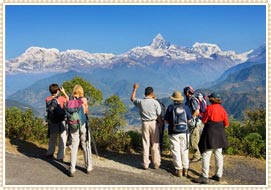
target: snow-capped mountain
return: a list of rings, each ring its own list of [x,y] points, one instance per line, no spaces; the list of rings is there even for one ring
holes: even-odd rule
[[[247,68],[251,67],[254,65],[260,65],[260,64],[265,66],[266,62],[266,45],[264,44],[249,54],[248,55],[248,60],[245,62],[232,67],[227,70],[218,78],[216,82],[220,82],[227,79],[227,78],[230,74],[235,73],[241,72],[241,70],[243,70]]]
[[[21,55],[13,59],[6,61],[6,72],[9,73],[32,72],[57,71],[61,72],[73,69],[74,70],[82,70],[96,68],[111,68],[120,64],[125,66],[138,65],[144,66],[151,64],[163,64],[170,66],[177,64],[181,64],[198,63],[202,64],[207,63],[211,65],[212,61],[215,65],[220,64],[225,66],[225,70],[237,64],[247,61],[253,55],[253,50],[242,54],[238,54],[233,51],[222,51],[217,44],[201,43],[197,42],[191,47],[183,47],[172,44],[166,41],[159,33],[152,41],[150,45],[134,48],[129,51],[119,55],[115,55],[110,53],[95,53],[95,54],[80,50],[72,50],[60,51],[54,48],[49,49],[38,47],[30,47]]]
[[[248,59],[248,56],[253,50],[246,52],[242,54],[238,54],[233,51],[222,51],[216,44],[202,43],[197,42],[191,47],[182,47],[171,44],[164,39],[161,34],[158,34],[153,40],[149,46],[136,47],[129,51],[119,56],[119,57],[123,57],[130,58],[134,60],[141,60],[138,62],[142,62],[142,58],[143,59],[150,56],[155,58],[162,57],[166,58],[168,62],[171,60],[174,62],[179,61],[179,63],[183,63],[196,62],[200,60],[205,59],[213,60],[219,56],[226,58],[236,64],[244,62]]]
[[[14,59],[12,59],[6,62],[6,72],[10,73],[15,72],[39,72],[48,71],[46,72],[61,70],[62,72],[78,66],[88,66],[90,67],[95,66],[99,66],[103,67],[105,65],[109,65],[110,59],[116,55],[103,53],[96,54],[92,54],[88,52],[80,50],[68,50],[61,52],[55,48],[49,49],[38,47],[30,47],[20,56]]]

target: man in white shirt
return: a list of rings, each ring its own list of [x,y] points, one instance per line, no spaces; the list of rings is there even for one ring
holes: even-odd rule
[[[157,118],[161,113],[161,107],[159,103],[153,98],[154,96],[153,88],[148,86],[145,90],[145,98],[143,99],[137,99],[136,96],[136,91],[139,87],[139,85],[134,83],[133,87],[133,91],[131,96],[131,100],[133,103],[139,110],[142,122],[142,131],[143,153],[143,164],[142,162],[143,169],[148,169],[151,162],[149,158],[149,149],[151,145],[151,155],[153,164],[155,169],[159,169],[161,162],[160,150],[159,145],[159,128],[156,124],[156,120]]]

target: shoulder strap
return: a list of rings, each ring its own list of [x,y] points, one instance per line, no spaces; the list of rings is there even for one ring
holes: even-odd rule
[[[56,103],[59,104],[58,97],[59,99],[59,95],[53,98],[54,99],[58,102]]]
[[[58,95],[57,97],[53,97],[52,99],[47,102],[46,101],[46,105],[50,104],[52,101],[56,100],[57,104],[59,104],[58,99]]]

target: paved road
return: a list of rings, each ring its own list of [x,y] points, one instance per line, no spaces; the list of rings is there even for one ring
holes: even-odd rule
[[[67,170],[69,163],[67,162],[62,163],[55,160],[46,160],[41,157],[29,156],[21,154],[10,153],[6,152],[5,165],[5,185],[77,185],[75,186],[82,185],[184,185],[191,184],[190,180],[175,177],[167,171],[163,169],[153,170],[155,169],[144,170],[134,167],[129,166],[123,163],[117,163],[111,160],[94,158],[94,171],[90,174],[86,174],[84,168],[79,166],[75,174],[75,177],[67,177]]]

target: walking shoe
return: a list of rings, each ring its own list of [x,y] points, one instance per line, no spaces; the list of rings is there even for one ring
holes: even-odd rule
[[[52,158],[53,158],[53,154],[48,154],[50,155],[46,154],[45,156],[47,159]]]
[[[144,170],[148,170],[149,169],[149,165],[145,165],[144,163],[141,163],[141,168]]]
[[[68,174],[69,177],[74,177],[74,173],[76,172],[71,172],[69,169]]]
[[[210,179],[214,180],[218,182],[222,179],[216,175],[215,175],[210,178]]]
[[[148,170],[149,168],[145,166],[142,166],[143,171],[144,170]]]
[[[93,171],[93,168],[92,168],[88,170],[86,170],[86,173],[89,174]]]
[[[178,177],[181,177],[182,175],[182,170],[180,170],[176,169],[174,175]]]
[[[188,177],[188,169],[183,169],[183,173],[181,174],[185,177]]]
[[[60,162],[64,162],[64,161],[63,157],[62,159],[55,159]]]
[[[202,176],[198,177],[200,178],[195,178],[191,180],[193,182],[203,184],[208,184],[208,178],[206,178]]]
[[[198,162],[202,159],[200,158],[194,158],[190,160],[192,161],[190,162],[194,163]]]

